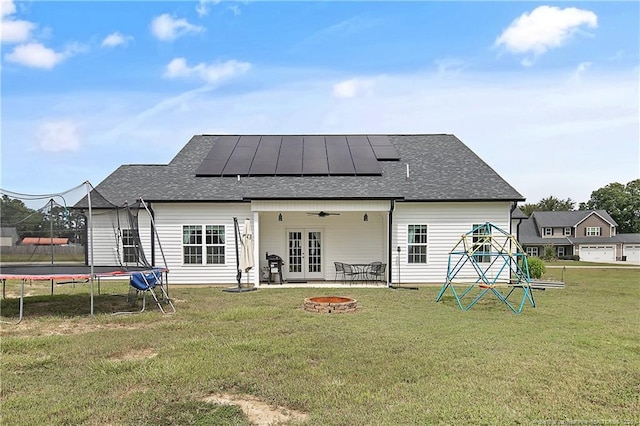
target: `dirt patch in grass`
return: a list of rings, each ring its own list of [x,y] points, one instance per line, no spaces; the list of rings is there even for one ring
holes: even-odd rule
[[[309,416],[305,413],[278,406],[274,407],[262,401],[255,397],[248,395],[214,394],[207,396],[203,399],[205,402],[223,405],[235,405],[240,407],[251,423],[260,426],[280,425],[285,424],[291,421],[302,422]]]
[[[145,327],[145,324],[97,324],[88,322],[78,321],[49,322],[43,321],[31,321],[25,320],[20,324],[13,327],[9,326],[4,326],[0,328],[0,335],[4,336],[19,335],[24,337],[29,336],[49,336],[76,335],[99,331],[104,329],[115,330],[135,330]]]

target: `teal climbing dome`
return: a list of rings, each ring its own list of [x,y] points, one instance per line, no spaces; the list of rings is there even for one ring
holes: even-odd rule
[[[488,222],[476,226],[469,232],[462,235],[459,241],[449,253],[447,273],[447,277],[435,301],[441,301],[446,292],[450,290],[460,309],[466,311],[470,309],[484,297],[493,295],[508,307],[512,312],[517,314],[521,313],[527,300],[534,308],[535,303],[531,289],[531,282],[526,254],[513,235]]]

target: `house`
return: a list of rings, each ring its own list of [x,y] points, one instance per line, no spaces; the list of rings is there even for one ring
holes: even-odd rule
[[[167,165],[122,165],[91,191],[93,212],[142,198],[148,207],[147,213],[141,209],[138,218],[139,239],[151,263],[160,264],[164,258],[170,271],[172,284],[227,284],[236,282],[236,261],[234,219],[249,219],[253,229],[256,267],[249,271],[247,279],[258,287],[263,279],[262,270],[268,266],[267,255],[279,255],[284,262],[283,275],[290,282],[335,280],[334,261],[357,264],[378,261],[386,264],[384,282],[441,283],[446,277],[449,252],[463,235],[481,223],[490,222],[505,230],[510,230],[511,211],[523,197],[454,135],[446,134],[414,135],[195,135]],[[116,234],[125,236],[114,243],[115,219],[107,214],[99,214],[93,220],[93,263],[111,265],[124,261],[115,254],[124,253],[131,233],[118,221]],[[77,207],[88,206],[85,198]]]
[[[0,227],[0,246],[4,247],[15,246],[19,238],[16,227]]]
[[[611,262],[621,260],[640,262],[640,234],[617,234],[617,224],[605,210],[589,210],[587,211],[537,211],[532,213],[530,217],[518,220],[516,227],[519,241],[529,256],[543,256],[547,247],[553,247],[553,254],[559,258],[567,256],[579,256],[579,260],[598,262]]]

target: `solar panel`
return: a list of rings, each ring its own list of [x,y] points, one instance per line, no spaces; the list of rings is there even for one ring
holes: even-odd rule
[[[395,148],[391,142],[388,136],[384,135],[370,135],[366,138],[368,138],[377,160],[382,161],[398,161],[400,157]]]
[[[302,171],[304,175],[325,175],[329,174],[326,145],[324,136],[304,136],[303,143],[303,158]]]
[[[375,156],[378,161],[398,161],[400,158],[395,148],[391,146],[372,146],[373,151]]]
[[[327,157],[329,168],[329,175],[355,175],[355,170],[347,142],[346,136],[326,136],[325,138],[327,150]]]
[[[259,140],[259,136],[241,136],[228,161],[223,170],[223,175],[229,176],[242,175],[248,175],[254,157],[258,146]]]
[[[277,163],[276,175],[302,175],[303,136],[283,136],[281,146],[280,152]]]
[[[263,136],[260,140],[253,162],[250,169],[250,175],[276,175],[276,168],[282,140],[282,136]]]
[[[382,169],[379,163],[369,142],[365,136],[347,136],[347,140],[355,169],[355,173],[358,175],[381,175]]]
[[[238,136],[220,136],[216,141],[214,145],[196,171],[196,176],[221,176],[226,165],[234,149],[239,138]]]
[[[260,136],[256,135],[245,135],[241,136],[218,136],[213,146],[196,171],[196,176],[237,176],[320,175],[379,175],[383,172],[379,160],[399,160],[399,155],[387,136],[381,135],[368,136],[364,135],[310,135],[306,136],[296,135],[281,136],[277,135]]]

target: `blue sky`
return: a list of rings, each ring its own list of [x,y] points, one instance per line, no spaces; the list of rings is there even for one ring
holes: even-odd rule
[[[383,2],[347,1],[342,2],[190,1],[165,2],[1,1],[1,188],[29,195],[60,192],[88,180],[95,186],[122,164],[167,164],[194,134],[417,133],[454,133],[532,203],[550,195],[579,202],[588,201],[591,192],[613,182],[626,183],[640,176],[639,92],[640,2]]]

